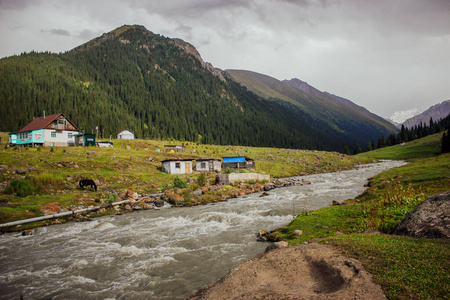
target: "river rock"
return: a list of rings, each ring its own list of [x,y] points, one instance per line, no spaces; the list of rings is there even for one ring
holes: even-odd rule
[[[267,232],[264,230],[260,230],[258,234],[257,235],[257,241],[266,242],[278,242],[279,240],[279,235],[275,233],[271,233]]]
[[[303,234],[303,231],[301,230],[295,230],[293,233],[294,235],[299,236]]]
[[[61,209],[58,203],[49,203],[51,204],[46,204],[41,206],[39,209],[42,212],[46,215],[50,215],[54,214],[59,213]]]
[[[28,172],[26,170],[22,169],[17,169],[16,168],[15,173],[20,175],[24,175]]]
[[[418,238],[450,238],[450,191],[436,194],[428,198],[409,214],[398,224],[394,230],[394,234],[399,235],[405,235]]]
[[[126,198],[138,199],[139,197],[138,193],[134,192],[135,191],[128,190],[126,193]]]
[[[265,183],[263,187],[264,191],[269,191],[273,189],[275,185],[272,183]]]
[[[229,299],[369,299],[373,300],[386,298],[380,286],[374,283],[370,274],[366,272],[361,263],[354,259],[346,257],[329,247],[313,243],[305,245],[298,245],[267,252],[255,258],[249,260],[239,265],[217,282],[202,289],[188,299],[224,299],[224,295]]]
[[[156,207],[160,207],[164,206],[164,202],[165,203],[162,199],[156,199],[155,198],[154,203]]]
[[[266,246],[265,252],[268,252],[272,250],[279,249],[287,248],[289,246],[287,242],[283,241],[279,241],[281,242],[277,242],[270,244],[267,248]]]
[[[169,197],[169,203],[174,204],[172,205],[177,205],[178,203],[183,201],[184,200],[183,196],[182,196],[178,194],[171,194]]]

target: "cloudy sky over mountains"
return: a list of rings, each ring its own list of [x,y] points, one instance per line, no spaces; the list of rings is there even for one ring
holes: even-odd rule
[[[41,51],[64,52],[124,24],[137,24],[145,26],[150,31],[174,38],[178,37],[194,45],[205,60],[222,69],[247,69],[281,79],[299,78],[320,89],[349,99],[384,117],[388,117],[396,111],[414,108],[425,109],[450,98],[450,0],[386,0],[372,1],[350,0],[176,0],[161,1],[157,0],[89,0],[68,1],[64,0],[0,0],[0,58],[28,51]]]

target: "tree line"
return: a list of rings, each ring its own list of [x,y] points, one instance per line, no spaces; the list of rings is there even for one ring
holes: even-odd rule
[[[442,152],[448,152],[448,143],[449,138],[450,114],[448,116],[435,122],[431,117],[429,122],[425,124],[421,122],[417,125],[407,129],[403,124],[400,130],[397,134],[391,134],[387,137],[380,135],[376,144],[374,140],[373,140],[366,145],[365,151],[369,151],[374,150],[407,142],[425,137],[437,133],[444,132],[442,140]],[[360,145],[356,145],[352,152],[347,145],[344,150],[344,154],[358,154],[364,152]]]

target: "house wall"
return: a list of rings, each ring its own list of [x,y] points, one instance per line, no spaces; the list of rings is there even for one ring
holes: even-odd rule
[[[269,174],[249,173],[229,173],[227,174],[218,174],[220,184],[223,185],[229,185],[237,182],[256,181],[264,180],[268,181],[270,180],[270,176]]]
[[[221,165],[222,167],[221,161],[214,161],[214,170],[218,172],[221,172],[222,168]]]
[[[208,172],[209,170],[209,162],[207,161],[196,161],[196,170],[199,171],[204,172]],[[202,164],[204,164],[204,167],[202,167]]]
[[[13,133],[9,134],[9,143],[12,144],[16,144],[17,142],[17,134]]]
[[[69,134],[75,134],[79,132],[74,131],[58,131],[50,129],[45,129],[44,132],[44,146],[66,147],[68,146],[75,145],[75,139],[73,136],[69,138]],[[55,132],[55,136],[52,136],[52,132]]]
[[[205,161],[196,161],[196,169],[197,171],[206,172],[214,171],[216,172],[220,172],[221,170],[221,161],[215,160],[207,160]],[[202,168],[202,163],[206,165],[203,167]],[[211,169],[210,164],[212,164],[212,171]]]
[[[165,161],[167,162],[163,162],[163,167],[168,173],[173,174],[179,174],[192,173],[192,162],[190,161]],[[179,163],[179,168],[176,167],[176,163]]]
[[[44,131],[43,129],[39,129],[33,131],[17,133],[17,137],[16,144],[19,145],[43,144],[44,142]]]

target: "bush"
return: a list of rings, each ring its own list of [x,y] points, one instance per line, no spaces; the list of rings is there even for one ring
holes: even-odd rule
[[[10,194],[15,193],[20,197],[25,197],[29,195],[31,195],[35,192],[35,188],[33,184],[29,180],[15,179],[14,179],[9,182],[9,184],[5,190],[5,193]]]
[[[198,176],[197,180],[197,184],[201,187],[205,185],[206,183],[206,177],[204,173],[202,173]]]
[[[182,179],[177,176],[174,178],[173,187],[176,188],[187,188],[187,186],[186,182],[182,180]]]

